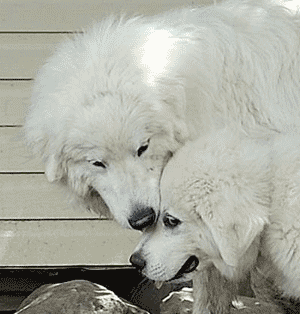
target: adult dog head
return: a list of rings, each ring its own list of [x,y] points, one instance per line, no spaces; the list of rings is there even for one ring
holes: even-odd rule
[[[210,265],[214,265],[222,275],[229,279],[239,279],[253,264],[256,260],[258,251],[260,234],[268,220],[271,190],[269,161],[267,141],[262,140],[260,144],[227,130],[223,130],[188,144],[177,152],[164,169],[161,181],[161,210],[156,224],[146,229],[140,243],[131,258],[131,262],[143,271],[150,279],[158,281],[168,281],[178,279],[192,279],[196,270],[200,270]]]
[[[184,59],[178,55],[179,47],[186,39],[176,39],[170,29],[138,17],[130,20],[109,18],[98,24],[90,30],[61,45],[38,74],[34,88],[32,101],[33,105],[27,117],[25,127],[27,139],[34,150],[42,155],[46,166],[46,175],[49,181],[61,182],[68,185],[72,191],[92,209],[99,212],[98,202],[101,196],[118,222],[125,226],[140,229],[153,222],[159,206],[159,182],[162,170],[169,158],[188,138],[189,132],[185,122],[185,102],[184,81],[174,74],[179,72],[174,68]],[[159,54],[156,48],[160,45]]]

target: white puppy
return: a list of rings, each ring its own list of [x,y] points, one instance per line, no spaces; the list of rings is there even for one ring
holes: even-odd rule
[[[159,207],[159,184],[161,173],[170,156],[188,140],[194,139],[229,120],[244,128],[252,127],[263,133],[267,128],[281,131],[299,124],[300,82],[299,69],[299,17],[291,15],[287,10],[268,1],[235,0],[208,7],[198,7],[172,11],[157,16],[125,18],[109,17],[73,39],[62,44],[42,68],[37,76],[32,99],[33,105],[27,117],[25,127],[27,140],[35,152],[40,154],[44,161],[48,180],[62,183],[69,186],[78,200],[97,212],[101,211],[98,203],[103,199],[119,223],[126,227],[141,229],[153,222]]]
[[[132,263],[142,270],[145,275],[156,281],[165,281],[194,279],[194,313],[229,313],[229,308],[235,292],[235,284],[252,269],[257,266],[269,276],[286,296],[300,298],[300,290],[300,220],[300,139],[299,135],[279,136],[255,140],[229,130],[222,130],[188,144],[176,153],[164,169],[161,181],[161,209],[156,225],[146,229],[142,239],[131,259]]]

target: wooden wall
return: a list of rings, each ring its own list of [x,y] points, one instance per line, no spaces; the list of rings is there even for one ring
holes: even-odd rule
[[[133,0],[129,1],[117,0],[1,0],[0,5],[0,267],[83,265],[93,266],[128,265],[128,259],[139,238],[139,232],[121,229],[115,222],[97,216],[81,209],[70,206],[64,191],[52,184],[48,183],[44,175],[44,167],[23,144],[22,127],[27,108],[30,104],[30,97],[35,75],[38,69],[53,52],[56,45],[67,36],[72,36],[72,32],[79,30],[110,13],[124,11],[131,13],[153,14],[171,8],[193,3],[193,1],[171,0]],[[194,1],[194,3],[211,4],[213,0]]]

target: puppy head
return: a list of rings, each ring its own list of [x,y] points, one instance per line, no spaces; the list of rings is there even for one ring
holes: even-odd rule
[[[144,274],[154,280],[163,281],[181,277],[189,279],[195,270],[212,263],[225,277],[233,279],[241,277],[245,271],[251,267],[256,260],[260,234],[268,220],[268,210],[271,190],[270,175],[268,164],[267,148],[248,139],[243,139],[230,131],[224,130],[188,144],[177,152],[164,169],[161,181],[161,212],[156,224],[144,233],[142,240],[133,256],[132,261],[137,256],[144,261],[142,265]]]

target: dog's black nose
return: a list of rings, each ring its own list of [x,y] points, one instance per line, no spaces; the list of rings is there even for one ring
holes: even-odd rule
[[[130,225],[133,229],[140,230],[144,229],[144,228],[153,224],[155,220],[155,213],[152,207],[138,207],[136,208],[135,208],[134,212],[130,219],[128,221]]]
[[[131,255],[130,260],[131,264],[138,269],[141,270],[146,266],[146,261],[144,260],[139,252],[135,252],[135,253]]]

